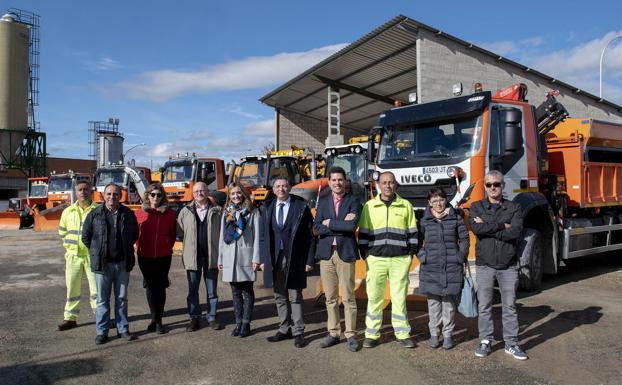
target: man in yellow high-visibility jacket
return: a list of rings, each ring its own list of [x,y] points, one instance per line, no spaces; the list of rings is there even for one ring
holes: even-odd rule
[[[82,180],[77,182],[75,189],[77,201],[66,208],[62,213],[59,225],[59,234],[62,238],[65,249],[67,296],[64,311],[64,321],[58,325],[59,332],[76,327],[80,308],[82,277],[86,275],[89,286],[89,297],[91,308],[95,311],[97,295],[95,277],[90,267],[90,261],[88,249],[81,240],[82,226],[89,212],[98,205],[92,201],[92,187],[89,181]]]
[[[415,214],[411,203],[396,194],[397,185],[394,174],[390,172],[383,172],[379,178],[380,195],[365,204],[360,218],[358,241],[361,254],[366,260],[366,289],[368,298],[365,337],[362,347],[371,348],[377,346],[380,335],[386,281],[389,280],[391,295],[392,324],[397,341],[405,348],[412,348],[416,345],[410,338],[410,326],[407,315],[406,300],[409,279],[408,275],[413,256],[418,244]]]

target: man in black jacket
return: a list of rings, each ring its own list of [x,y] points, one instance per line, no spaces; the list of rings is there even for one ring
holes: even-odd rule
[[[334,167],[329,170],[329,184],[331,191],[326,197],[318,201],[317,210],[314,222],[314,229],[319,237],[316,254],[316,258],[320,260],[320,273],[322,284],[326,299],[328,336],[321,342],[320,347],[325,348],[339,343],[341,331],[339,303],[339,288],[342,288],[342,301],[344,305],[345,330],[346,344],[348,349],[354,353],[360,348],[356,337],[356,326],[357,308],[354,292],[355,263],[358,256],[358,249],[355,237],[355,232],[360,214],[361,205],[357,198],[345,191],[346,177],[345,171],[340,167]]]
[[[97,290],[96,317],[96,328],[97,334],[95,342],[99,345],[107,342],[110,319],[110,295],[114,286],[115,300],[115,318],[118,336],[130,342],[135,337],[129,333],[129,327],[127,305],[127,291],[130,273],[135,263],[134,245],[138,237],[138,227],[136,217],[130,209],[120,203],[121,188],[112,182],[104,188],[104,205],[100,205],[89,213],[83,225],[82,241],[88,247],[91,264],[91,269],[95,274]]]
[[[494,281],[497,280],[501,296],[502,310],[503,337],[505,341],[505,352],[520,360],[526,360],[528,357],[518,344],[518,335],[519,327],[516,306],[516,292],[518,285],[518,267],[516,253],[516,246],[522,230],[523,218],[521,208],[517,203],[503,199],[504,177],[499,171],[493,170],[487,173],[484,179],[487,198],[472,204],[470,212],[470,225],[477,238],[476,249],[476,268],[477,292],[479,304],[479,314],[478,323],[480,343],[474,354],[478,357],[487,357],[491,352],[490,344],[493,340],[492,304]]]
[[[267,339],[273,343],[294,337],[294,344],[298,349],[306,345],[303,335],[305,326],[303,319],[303,298],[302,291],[306,286],[306,274],[313,269],[315,249],[313,239],[313,218],[308,206],[302,198],[288,194],[291,188],[286,177],[277,177],[274,182],[273,191],[276,197],[265,209],[261,217],[259,238],[265,287],[273,287],[277,310],[280,321],[279,328],[276,334]]]

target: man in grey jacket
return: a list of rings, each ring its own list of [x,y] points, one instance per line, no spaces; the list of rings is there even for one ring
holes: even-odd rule
[[[521,208],[517,203],[503,199],[503,189],[505,185],[503,174],[495,170],[491,170],[486,175],[484,179],[487,198],[473,203],[470,210],[470,225],[477,238],[476,249],[476,277],[478,290],[479,314],[478,322],[480,343],[474,354],[478,357],[487,357],[491,352],[491,343],[493,339],[493,331],[492,308],[494,281],[498,282],[502,305],[502,315],[503,335],[505,342],[505,352],[520,360],[528,359],[527,355],[518,344],[518,336],[519,326],[516,308],[516,292],[518,285],[518,263],[516,255],[516,244],[522,230],[523,218]]]
[[[181,209],[177,218],[178,230],[178,236],[182,237],[183,241],[182,262],[187,272],[188,286],[188,293],[187,300],[190,322],[185,330],[191,332],[200,329],[201,309],[199,299],[199,288],[202,275],[205,282],[207,294],[207,312],[206,316],[208,324],[213,330],[219,330],[224,327],[216,320],[216,314],[218,302],[217,287],[218,271],[217,267],[219,238],[222,212],[222,208],[209,200],[207,184],[198,181],[193,187],[193,202]]]

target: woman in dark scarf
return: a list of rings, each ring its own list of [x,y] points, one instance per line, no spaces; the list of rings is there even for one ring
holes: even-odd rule
[[[222,281],[230,283],[232,290],[232,299],[234,307],[236,326],[232,332],[232,336],[247,337],[250,333],[250,325],[255,298],[253,286],[260,263],[258,230],[259,224],[259,210],[254,209],[248,193],[244,187],[234,182],[228,186],[227,196],[221,229],[218,262],[218,267],[222,272]]]

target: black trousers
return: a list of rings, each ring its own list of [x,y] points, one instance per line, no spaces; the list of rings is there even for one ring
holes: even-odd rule
[[[172,257],[170,256],[153,258],[139,257],[138,256],[138,263],[144,278],[143,285],[146,289],[146,295],[153,321],[161,322],[163,316],[166,299],[166,289],[169,285],[168,273],[170,269]]]
[[[252,314],[254,305],[255,297],[253,286],[255,282],[249,281],[242,282],[232,282],[230,283],[232,291],[232,300],[234,309],[236,324],[246,323],[250,323],[252,319]]]

